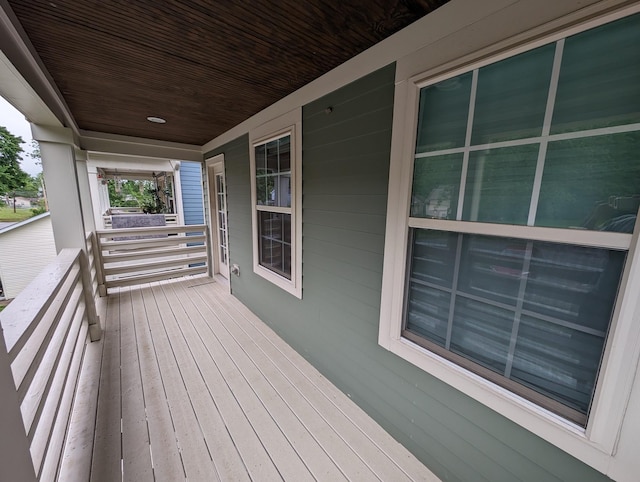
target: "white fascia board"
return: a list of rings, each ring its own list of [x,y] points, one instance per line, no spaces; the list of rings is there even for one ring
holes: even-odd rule
[[[169,142],[136,137],[82,130],[80,131],[81,143],[81,147],[90,152],[95,152],[143,157],[151,157],[176,160],[203,162],[203,159],[201,147],[197,145]]]
[[[62,126],[62,124],[29,84],[20,74],[2,51],[0,51],[0,95],[24,115],[29,121],[41,124],[49,125]]]
[[[0,0],[0,36],[3,46],[2,50],[5,57],[14,67],[18,67],[25,77],[26,85],[35,86],[41,93],[35,96],[46,106],[49,113],[55,113],[53,120],[45,111],[40,109],[37,101],[33,104],[23,102],[16,107],[27,116],[28,120],[32,122],[44,123],[48,125],[64,125],[70,128],[77,134],[78,127],[65,100],[35,49],[15,14],[6,0]],[[22,109],[29,106],[28,110]],[[4,88],[2,92],[4,98]]]
[[[74,132],[69,128],[60,126],[42,125],[32,123],[31,126],[32,135],[34,139],[40,142],[45,142],[65,144],[76,146],[78,145],[78,139]]]
[[[89,151],[87,155],[88,166],[94,170],[99,167],[108,170],[118,169],[124,172],[157,171],[170,172],[174,171],[175,167],[178,162],[166,158],[137,156],[114,154],[107,154],[99,152],[93,152]]]

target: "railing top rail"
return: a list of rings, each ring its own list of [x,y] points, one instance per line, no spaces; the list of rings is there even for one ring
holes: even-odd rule
[[[103,238],[110,238],[131,235],[162,234],[184,233],[193,232],[200,232],[205,231],[209,228],[204,224],[200,224],[198,225],[172,226],[148,227],[126,228],[102,230],[95,231],[97,236]]]
[[[81,250],[77,248],[68,248],[61,251],[55,260],[42,270],[30,284],[0,313],[0,322],[4,335],[7,350],[9,354],[22,338],[30,333],[43,316],[79,257]]]

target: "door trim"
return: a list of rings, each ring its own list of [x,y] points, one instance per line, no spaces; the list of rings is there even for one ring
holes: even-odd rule
[[[208,201],[208,220],[210,237],[211,241],[210,246],[210,251],[212,262],[212,271],[214,278],[217,275],[224,278],[220,271],[220,264],[218,256],[219,245],[217,227],[217,221],[215,216],[216,210],[216,201],[215,192],[216,190],[214,169],[221,167],[224,174],[225,173],[224,154],[220,154],[209,159],[205,160],[205,165]],[[229,252],[228,221],[227,216],[227,259],[228,265],[230,265]],[[229,292],[231,291],[230,275],[227,279]],[[227,196],[226,187],[226,174],[225,177],[225,197]],[[227,215],[228,217],[228,202],[227,204]]]

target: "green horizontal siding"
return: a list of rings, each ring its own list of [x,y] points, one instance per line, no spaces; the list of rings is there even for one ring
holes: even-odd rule
[[[231,278],[233,293],[342,390],[346,393],[443,480],[462,481],[594,481],[607,479],[581,462],[377,345],[382,275],[395,68],[390,65],[303,107],[303,299],[299,300],[252,273],[250,184],[248,135],[233,141],[208,155],[225,153],[229,209],[230,259],[241,266],[241,276]]]

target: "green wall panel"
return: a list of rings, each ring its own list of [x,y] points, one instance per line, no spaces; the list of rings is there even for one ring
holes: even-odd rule
[[[303,107],[303,299],[299,300],[252,273],[249,141],[245,135],[206,155],[225,154],[229,212],[230,262],[240,264],[241,276],[231,278],[232,292],[338,387],[346,393],[443,480],[462,481],[595,481],[608,479],[579,461],[377,345],[382,273],[394,87],[395,65],[390,65]]]

